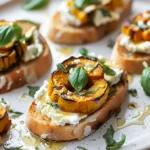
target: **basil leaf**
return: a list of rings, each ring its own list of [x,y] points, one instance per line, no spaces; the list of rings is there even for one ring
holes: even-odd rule
[[[111,146],[109,146],[108,145],[107,150],[114,150],[119,149],[125,142],[126,138],[127,137],[123,134],[122,133],[121,140],[118,142],[114,141],[116,142]]]
[[[123,134],[120,141],[118,142],[116,142],[113,138],[113,137],[115,133],[115,132],[112,125],[110,125],[110,129],[109,127],[103,137],[105,138],[107,145],[106,149],[109,150],[115,150],[120,148],[124,143],[126,139],[126,136]]]
[[[11,42],[13,40],[14,36],[14,30],[12,26],[8,25],[4,25],[0,26],[0,46],[4,46]]]
[[[73,70],[69,75],[69,81],[74,89],[78,92],[80,91],[85,87],[88,82],[88,75],[86,71],[83,67],[78,67],[74,69]]]
[[[24,9],[29,10],[34,10],[43,8],[47,6],[49,2],[49,0],[25,0],[23,5]]]
[[[59,107],[58,103],[54,102],[50,102],[52,101],[46,103],[50,105],[53,107]]]
[[[105,8],[102,7],[102,8],[97,9],[100,10],[102,12],[103,16],[107,17],[111,17],[111,15],[109,11]]]
[[[88,50],[85,48],[81,48],[79,51],[82,56],[86,58],[88,58],[94,60],[96,59],[96,57],[88,55]]]
[[[116,93],[117,91],[118,90],[114,87],[110,87],[109,92],[109,96],[110,96]]]
[[[34,146],[35,150],[40,150],[37,145],[35,148]]]
[[[23,115],[23,113],[18,111],[13,111],[15,110],[11,109],[9,110],[9,114],[11,114],[11,117],[14,118],[21,117],[19,116]]]
[[[78,149],[81,150],[87,150],[87,149],[81,146],[77,146]]]
[[[20,40],[22,37],[22,29],[18,24],[14,23],[13,25],[14,29],[14,32],[17,40]]]
[[[68,72],[64,65],[65,64],[60,63],[58,65],[57,63],[57,68],[61,70],[65,73],[67,73]]]
[[[147,25],[144,23],[140,24],[136,21],[132,21],[131,24],[133,24],[137,26],[141,29],[144,30],[148,29],[148,25]]]
[[[97,92],[100,88],[100,87],[92,91],[79,92],[78,94],[82,96],[92,94]]]
[[[138,97],[137,92],[137,90],[135,89],[132,89],[128,90],[129,94],[133,95],[131,96],[134,97]]]
[[[115,76],[116,74],[116,72],[110,68],[110,67],[106,65],[101,63],[102,62],[99,62],[103,69],[104,69],[104,73],[107,75],[111,76]]]
[[[110,129],[109,127],[106,132],[103,137],[104,137],[107,143],[107,147],[108,146],[114,145],[113,144],[115,141],[113,138],[115,132],[112,125],[110,125]]]
[[[150,67],[148,67],[144,69],[141,76],[141,84],[145,93],[146,93],[146,95],[150,96]]]
[[[83,9],[89,5],[92,4],[100,3],[100,1],[98,0],[74,0],[74,6],[80,9]]]
[[[34,96],[36,92],[37,91],[41,88],[38,86],[27,86],[28,90],[29,88],[29,94],[28,92],[29,96],[34,97]]]

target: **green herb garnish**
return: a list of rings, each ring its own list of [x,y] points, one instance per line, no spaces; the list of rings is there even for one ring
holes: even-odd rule
[[[50,102],[52,101],[46,103],[50,105],[53,107],[59,107],[58,103],[54,102]]]
[[[116,93],[117,91],[118,90],[114,87],[110,87],[109,92],[109,96],[110,96]]]
[[[130,92],[128,93],[132,95],[132,97],[138,97],[137,90],[135,89],[131,89],[127,91]]]
[[[15,23],[12,25],[1,25],[0,28],[0,45],[1,47],[5,46],[14,40],[20,40],[22,37],[22,33],[21,35],[22,31],[22,28],[18,25]]]
[[[108,66],[104,64],[106,63],[105,62],[99,61],[99,63],[102,67],[104,69],[104,73],[107,75],[111,76],[115,76],[116,74],[116,72]]]
[[[107,145],[106,149],[109,150],[114,150],[118,149],[125,143],[126,137],[123,133],[121,139],[119,142],[117,142],[113,139],[115,132],[112,125],[110,125],[110,129],[109,127],[103,137],[105,138]]]
[[[11,109],[9,110],[9,114],[10,114],[12,118],[16,118],[21,116],[22,114],[23,116],[23,113],[18,111],[13,111],[15,110]]]
[[[7,102],[3,99],[5,98],[1,98],[0,103],[7,105]]]
[[[33,53],[34,56],[37,56],[38,52],[38,48],[36,47],[35,46]]]
[[[35,150],[40,150],[37,145],[35,148],[34,146]]]
[[[105,8],[102,7],[97,10],[100,10],[102,12],[103,16],[107,17],[111,17],[111,15],[109,11]]]
[[[98,0],[74,0],[74,3],[75,7],[80,8],[78,9],[83,9],[89,5],[92,4],[96,4],[101,2]]]
[[[86,91],[84,93],[84,91],[77,93],[82,96],[92,94],[97,92],[100,88],[100,87],[94,90],[88,91]]]
[[[78,149],[81,150],[89,150],[81,146],[77,146]]]
[[[145,30],[149,28],[149,26],[144,23],[144,22],[140,24],[136,21],[132,21],[131,24],[133,24],[139,27],[140,29]]]
[[[25,0],[23,5],[24,9],[29,10],[34,10],[41,9],[47,6],[49,2],[49,0]]]
[[[146,62],[143,63],[143,64],[145,68],[142,73],[141,78],[141,84],[145,93],[146,93],[146,95],[150,96],[150,68]]]
[[[58,65],[57,63],[57,68],[61,70],[66,73],[68,72],[64,65],[65,64],[60,63]]]
[[[78,67],[74,69],[73,69],[69,75],[69,81],[74,89],[78,92],[79,92],[85,87],[88,82],[88,75],[86,70],[82,67]]]
[[[96,59],[96,57],[88,55],[88,50],[85,48],[81,48],[79,52],[80,52],[80,53],[83,57],[88,58],[94,60]]]
[[[27,86],[29,90],[29,94],[28,92],[29,96],[34,97],[34,96],[36,92],[37,91],[41,88],[38,86]]]

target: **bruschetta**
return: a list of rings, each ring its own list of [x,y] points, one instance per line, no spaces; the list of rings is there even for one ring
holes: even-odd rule
[[[150,65],[150,11],[149,11],[142,13],[138,14],[130,19],[129,21],[124,23],[122,26],[122,32],[117,39],[112,55],[112,60],[113,60],[120,64],[128,72],[134,74],[141,74],[144,68],[143,63],[144,61],[148,64]]]
[[[64,44],[80,44],[94,42],[103,37],[108,33],[109,33],[115,29],[116,29],[118,24],[130,13],[130,11],[132,4],[132,0],[101,0],[103,1],[96,0],[92,2],[90,1],[82,2],[85,0],[81,0],[81,2],[77,0],[66,0],[62,2],[62,3],[59,10],[54,14],[51,20],[48,35],[49,39],[54,42]]]
[[[50,50],[45,40],[41,35],[38,30],[38,26],[34,23],[30,21],[7,21],[1,20],[0,23],[0,93],[4,93],[16,88],[18,88],[22,86],[27,83],[31,83],[35,81],[45,74],[48,71],[51,64],[51,55]]]
[[[50,77],[48,81],[45,81],[43,86],[36,93],[33,101],[29,108],[27,117],[26,124],[29,130],[34,134],[45,140],[63,141],[76,140],[80,140],[86,137],[91,134],[110,118],[114,113],[118,111],[121,105],[125,99],[128,87],[127,79],[125,71],[116,64],[110,61],[105,59],[99,60],[97,58],[93,59],[82,57],[74,58],[76,57],[72,57],[68,59],[57,65],[58,69],[53,72]]]

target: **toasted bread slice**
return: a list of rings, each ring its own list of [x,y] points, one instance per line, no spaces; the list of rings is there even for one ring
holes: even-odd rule
[[[108,33],[109,33],[117,28],[117,24],[118,26],[121,22],[130,12],[132,4],[132,0],[129,0],[125,1],[124,9],[119,20],[108,23],[104,25],[97,27],[93,26],[95,25],[87,24],[80,27],[75,27],[67,25],[62,23],[60,16],[60,12],[56,12],[52,18],[48,35],[49,39],[54,42],[62,44],[79,44],[88,43],[96,41],[101,38]]]
[[[0,93],[4,93],[16,88],[18,88],[26,84],[27,83],[31,83],[36,81],[41,77],[48,71],[52,61],[52,59],[49,47],[44,38],[40,35],[40,41],[43,45],[43,51],[41,55],[35,59],[28,62],[24,62],[22,61],[17,64],[13,69],[5,73],[1,73],[0,76]]]
[[[87,136],[91,134],[103,124],[111,117],[113,113],[118,111],[122,103],[124,102],[126,95],[128,87],[126,76],[125,73],[121,80],[116,86],[117,92],[113,95],[109,97],[107,101],[102,107],[102,108],[90,115],[86,118],[80,121],[80,123],[74,126],[70,125],[60,126],[53,125],[51,124],[51,120],[47,118],[39,112],[37,111],[36,107],[36,103],[37,102],[33,101],[28,111],[27,119],[26,124],[29,130],[34,134],[46,140],[63,141],[76,140],[74,139],[80,140]]]
[[[121,67],[125,69],[128,73],[135,74],[141,74],[144,68],[143,64],[144,60],[148,64],[150,65],[150,56],[149,54],[139,53],[138,52],[134,53],[128,51],[125,47],[120,45],[120,40],[122,36],[123,35],[120,35],[117,40],[113,50],[113,52],[111,56],[111,59],[121,65]]]

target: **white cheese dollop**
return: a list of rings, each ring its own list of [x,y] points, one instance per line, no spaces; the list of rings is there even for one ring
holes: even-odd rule
[[[87,117],[87,115],[82,114],[78,113],[74,113],[66,112],[62,111],[59,107],[52,106],[49,104],[46,103],[51,101],[49,96],[48,95],[48,83],[49,82],[45,81],[43,86],[41,87],[39,91],[36,92],[35,97],[37,106],[37,110],[42,114],[47,116],[47,117],[51,119],[51,123],[58,126],[59,125],[63,126],[67,124],[74,125],[78,124],[80,120],[81,120]]]
[[[136,43],[132,42],[129,36],[124,35],[121,39],[120,41],[120,45],[125,47],[129,52],[138,52],[150,54],[150,41],[146,41],[141,43]]]
[[[61,17],[61,19],[64,24],[68,24],[78,26],[79,26],[83,23],[79,20],[81,19],[78,19],[75,15],[71,14],[70,9],[67,5],[67,2],[64,1],[64,3],[63,1],[60,7]]]
[[[109,65],[110,69],[111,69],[115,71],[116,75],[112,76],[108,75],[104,73],[104,78],[111,86],[117,84],[120,80],[122,76],[123,72],[123,71],[124,70],[113,67],[110,67]]]
[[[96,27],[97,26],[103,25],[110,22],[111,22],[115,20],[118,20],[120,18],[120,14],[116,12],[110,12],[111,16],[104,16],[100,10],[97,10],[95,13],[93,20],[93,21]]]
[[[39,38],[39,34],[37,30],[35,30],[33,34],[34,42],[33,44],[27,46],[27,49],[23,57],[23,61],[26,62],[27,62],[36,58],[40,56],[43,51],[43,45],[40,43]]]

